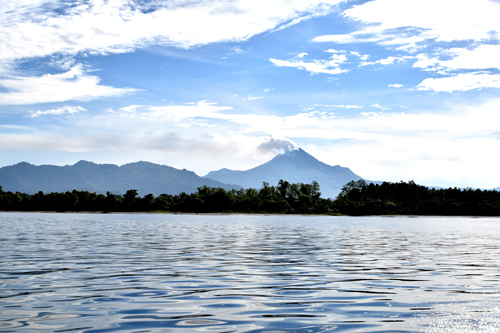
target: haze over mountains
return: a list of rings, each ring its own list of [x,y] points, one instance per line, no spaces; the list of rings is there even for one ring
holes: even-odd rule
[[[350,181],[363,179],[347,168],[339,166],[331,166],[321,162],[300,148],[294,148],[276,156],[268,162],[246,171],[239,171],[224,169],[210,172],[205,177],[200,177],[191,171],[177,169],[172,167],[146,162],[131,163],[120,166],[109,164],[97,164],[85,161],[81,161],[73,165],[62,166],[46,165],[37,166],[24,162],[11,166],[0,168],[0,183],[4,191],[21,192],[31,194],[41,191],[45,193],[77,190],[101,193],[111,192],[115,194],[123,194],[130,189],[137,189],[140,196],[151,193],[157,196],[164,193],[174,195],[182,192],[189,193],[195,192],[197,188],[205,185],[211,187],[221,187],[227,190],[253,187],[257,189],[262,187],[263,182],[267,182],[271,185],[276,185],[280,179],[293,183],[318,181],[323,198],[333,198],[339,193],[343,185]]]
[[[73,165],[60,166],[48,165],[37,166],[24,162],[0,168],[0,185],[4,191],[20,192],[30,194],[34,194],[41,190],[45,193],[56,192],[64,192],[73,190],[95,192],[104,194],[108,191],[115,194],[122,194],[131,189],[137,189],[140,197],[150,193],[156,196],[163,194],[175,195],[184,192],[189,194],[195,192],[198,187],[207,186],[216,188],[220,187],[226,190],[246,188],[260,189],[264,181],[275,186],[280,179],[293,183],[310,183],[316,180],[320,185],[321,197],[326,198],[335,198],[347,182],[364,179],[346,167],[328,165],[318,160],[300,148],[289,148],[285,153],[279,154],[266,163],[245,171],[230,170],[225,168],[210,172],[202,178],[193,172],[185,169],[181,170],[168,166],[145,162],[136,162],[119,166],[111,164],[98,164],[91,162],[81,161]],[[365,181],[372,182],[380,185],[381,181]],[[499,191],[500,187],[492,189]]]
[[[172,167],[145,162],[130,163],[120,166],[109,164],[97,164],[85,161],[81,161],[71,166],[61,166],[45,165],[37,166],[24,162],[11,166],[0,168],[0,184],[4,191],[20,192],[31,194],[41,191],[45,193],[56,192],[63,192],[75,190],[102,193],[109,191],[115,194],[122,194],[131,189],[137,189],[140,196],[151,193],[157,196],[164,193],[174,195],[182,192],[189,193],[195,192],[197,188],[205,185],[211,187],[221,187],[227,190],[242,188],[240,186],[224,184],[218,181],[199,177],[194,172],[186,170],[180,170]]]
[[[331,166],[318,160],[300,148],[290,149],[283,154],[278,155],[268,162],[246,171],[239,171],[224,169],[210,172],[204,177],[220,181],[226,183],[236,184],[240,185],[244,188],[261,188],[263,180],[271,185],[276,185],[280,179],[293,183],[301,182],[306,183],[310,183],[316,180],[320,185],[321,194],[325,198],[333,198],[340,192],[343,185],[353,180],[357,181],[363,178],[355,174],[348,168],[337,165]]]

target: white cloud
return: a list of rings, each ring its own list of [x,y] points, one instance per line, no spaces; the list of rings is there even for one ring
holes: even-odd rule
[[[364,112],[360,113],[361,116],[366,117],[373,117],[380,116],[381,114],[377,112]]]
[[[85,52],[100,54],[127,52],[135,48],[153,44],[171,45],[184,48],[222,41],[244,41],[257,34],[274,29],[279,25],[292,22],[302,17],[312,17],[329,13],[340,0],[310,0],[306,1],[292,0],[279,0],[270,2],[263,0],[238,0],[229,2],[220,0],[149,2],[122,0],[88,0],[69,5],[62,1],[50,2],[50,10],[43,6],[47,1],[27,1],[17,4],[10,3],[0,14],[0,46],[3,51],[0,55],[0,64],[22,59],[46,56],[56,54],[74,54]]]
[[[417,60],[413,65],[413,67],[418,68],[422,68],[426,70],[436,71],[439,64],[439,60],[435,58],[430,58],[425,54],[419,54],[416,56]]]
[[[351,109],[359,109],[363,108],[363,106],[355,105],[328,105],[316,104],[312,106],[322,106],[328,108],[334,108]]]
[[[44,111],[40,110],[36,111],[30,111],[30,113],[26,116],[25,117],[29,118],[33,118],[38,117],[44,115],[55,115],[72,114],[87,111],[86,109],[80,106],[63,106],[63,107],[55,109],[46,110]]]
[[[265,93],[275,90],[275,88],[269,89],[270,88],[265,88],[263,92]]]
[[[119,110],[127,112],[136,112],[137,110],[138,109],[143,107],[143,105],[131,105],[129,106],[120,108]]]
[[[406,56],[402,57],[398,57],[390,56],[390,57],[383,59],[378,60],[373,62],[368,62],[364,61],[359,65],[360,67],[365,66],[379,64],[384,65],[388,65],[392,64],[396,62],[399,63],[404,62],[413,57],[408,57]]]
[[[75,64],[75,60],[73,56],[63,56],[61,57],[53,57],[52,62],[51,60],[50,65],[56,68],[63,70],[70,70]]]
[[[464,73],[448,77],[436,78],[428,78],[422,81],[418,86],[418,90],[431,90],[439,92],[446,92],[465,91],[484,88],[500,88],[500,75],[494,75],[482,73]]]
[[[500,69],[500,45],[494,45],[484,44],[473,49],[459,48],[450,48],[443,54],[453,59],[447,60],[440,60],[437,58],[430,58],[425,54],[421,54],[417,55],[418,61],[414,63],[413,67],[435,70],[449,70],[472,69]]]
[[[333,107],[343,108],[352,109],[350,108],[359,109],[363,108],[363,106],[353,105],[333,105]]]
[[[363,43],[379,43],[386,46],[399,46],[396,50],[404,50],[411,52],[419,48],[416,44],[418,42],[422,42],[426,40],[424,37],[417,36],[407,37],[396,37],[394,32],[385,34],[385,31],[380,31],[376,28],[373,27],[347,34],[318,36],[312,39],[313,42],[331,42],[340,44]]]
[[[331,53],[346,53],[346,51],[344,50],[339,50],[331,49],[327,49],[329,50],[325,50],[324,52]],[[350,52],[350,53],[355,55],[360,56],[358,52]]]
[[[420,68],[425,71],[436,71],[441,74],[450,75],[449,80],[428,78],[419,85],[420,89],[431,89],[439,91],[461,91],[485,87],[497,87],[495,76],[488,76],[476,74],[467,74],[474,81],[469,83],[461,82],[465,74],[457,71],[466,70],[500,69],[500,45],[498,45],[500,37],[500,2],[485,0],[467,1],[445,0],[373,0],[351,7],[343,12],[344,17],[359,23],[360,29],[347,34],[337,34],[318,36],[311,41],[318,42],[331,42],[340,44],[351,43],[376,43],[396,51],[413,53],[420,49],[426,52],[416,55],[417,61],[413,64],[413,68]],[[412,57],[391,57],[373,62],[364,61],[360,65],[388,64],[409,59]],[[466,45],[462,48],[450,47],[452,42],[459,42]]]
[[[89,115],[86,120],[81,118],[72,120],[84,128],[89,127],[102,129],[106,131],[110,129],[119,129],[129,133],[129,128],[150,126],[160,129],[165,129],[173,120],[190,124],[198,124],[198,118],[209,118],[223,120],[224,122],[212,122],[215,128],[222,128],[227,121],[233,123],[228,127],[235,131],[250,133],[267,133],[279,137],[295,138],[299,137],[320,138],[347,138],[361,140],[369,138],[393,138],[399,136],[421,136],[423,131],[430,135],[446,135],[465,138],[473,136],[482,136],[497,133],[500,120],[500,114],[497,110],[500,106],[499,100],[473,107],[455,106],[446,114],[439,115],[428,113],[414,113],[372,112],[358,116],[325,118],[323,112],[309,111],[286,116],[251,114],[241,114],[233,111],[231,107],[218,105],[212,102],[203,101],[190,105],[177,105],[150,107],[148,112],[124,113],[128,117],[123,117],[119,114]],[[153,134],[146,130],[138,130],[137,134],[146,133]],[[375,103],[373,107],[381,109],[385,108]],[[235,126],[234,124],[242,125],[242,127]],[[102,120],[96,122],[97,117]]]
[[[404,86],[401,84],[389,84],[389,87],[397,88],[398,89]]]
[[[425,40],[432,40],[449,42],[454,41],[472,40],[479,41],[489,40],[492,36],[492,32],[500,32],[500,4],[493,1],[484,0],[466,1],[444,0],[437,1],[429,0],[375,0],[348,9],[343,13],[347,18],[360,21],[369,27],[350,35],[338,35],[334,37],[323,36],[315,41],[349,40],[349,38],[370,40],[374,39],[387,44],[406,44],[415,43]]]
[[[275,65],[279,67],[292,67],[307,71],[311,73],[312,75],[321,73],[328,74],[338,74],[347,72],[348,70],[339,68],[341,67],[339,66],[347,61],[346,55],[342,54],[334,54],[327,60],[315,60],[307,61],[303,60],[307,53],[302,53],[291,59],[287,60],[282,60],[270,58],[269,60]]]
[[[247,101],[249,101],[261,99],[264,97],[260,96],[254,96],[248,95],[247,97],[242,100]]]
[[[320,5],[315,12],[309,15],[306,15],[292,20],[284,24],[282,24],[275,29],[274,29],[270,32],[274,32],[282,30],[287,28],[291,26],[310,19],[322,16],[329,14],[332,10],[331,5],[333,4],[332,1],[327,1],[327,3],[320,4]],[[288,1],[287,5],[291,4]],[[337,3],[338,3],[342,1],[338,1]]]
[[[447,133],[453,137],[460,136],[483,135],[487,132],[496,131],[500,120],[500,114],[492,111],[500,104],[490,104],[478,109],[463,108],[445,115],[437,115],[426,113],[415,113],[411,114],[399,113],[373,112],[364,113],[359,116],[343,117],[331,117],[323,112],[315,111],[308,111],[294,115],[284,116],[234,113],[233,108],[203,101],[192,105],[177,105],[162,107],[150,107],[151,112],[130,114],[130,120],[126,120],[130,126],[152,121],[159,126],[165,123],[182,122],[186,125],[195,127],[199,125],[198,118],[212,118],[211,124],[216,128],[226,125],[234,131],[241,133],[259,133],[291,138],[300,137],[331,139],[377,140],[413,135],[420,136],[422,132]],[[123,120],[117,120],[116,116],[111,116],[113,120],[110,124],[119,124]],[[382,110],[389,108],[374,103],[372,107]],[[99,126],[109,126],[100,121]]]
[[[307,111],[315,110],[317,108],[321,108],[328,111],[332,109],[332,108],[351,109],[362,109],[363,107],[364,106],[356,105],[348,105],[330,104],[313,104],[309,106],[308,106],[302,110]]]
[[[23,105],[54,102],[61,102],[73,100],[86,101],[109,96],[117,96],[138,91],[132,88],[116,88],[99,84],[100,78],[86,74],[81,65],[77,65],[67,72],[59,74],[45,74],[38,77],[16,76],[6,79],[0,79],[0,87],[4,87],[8,92],[0,92],[0,104],[9,105]]]
[[[232,48],[233,51],[226,54],[227,55],[220,58],[222,59],[226,59],[230,56],[242,54],[246,53],[247,51],[238,46],[236,46]]]
[[[233,47],[233,54],[241,54],[245,52],[244,50],[239,47]]]
[[[312,39],[313,42],[330,42],[342,44],[345,44],[358,42],[358,39],[353,36],[353,34],[349,35],[350,34],[344,34],[340,35],[328,35],[318,36]],[[375,40],[377,39],[373,38],[368,41],[377,41]]]
[[[371,106],[378,109],[385,110],[390,110],[390,108],[382,106],[377,103],[376,104],[372,104]]]
[[[169,119],[167,120],[179,122],[183,120],[201,117],[204,118],[225,118],[225,115],[218,113],[221,111],[232,110],[232,107],[222,106],[217,106],[217,103],[202,101],[189,105],[179,105],[148,107],[149,112],[146,112],[139,114],[144,117]]]

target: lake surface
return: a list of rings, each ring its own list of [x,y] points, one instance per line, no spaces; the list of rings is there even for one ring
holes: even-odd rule
[[[500,218],[327,217],[323,216],[193,215],[0,213],[0,332],[326,332],[339,331],[362,332],[500,332]]]

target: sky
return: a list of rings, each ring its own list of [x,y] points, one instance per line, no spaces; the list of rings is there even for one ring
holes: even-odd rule
[[[429,186],[491,188],[500,186],[500,8],[500,0],[301,0],[0,0],[0,167],[25,161],[34,164],[71,165],[81,160],[121,165],[142,160],[194,171],[199,175],[223,168],[246,170],[261,164],[290,147],[299,147],[327,164],[345,166],[367,180],[410,181]]]

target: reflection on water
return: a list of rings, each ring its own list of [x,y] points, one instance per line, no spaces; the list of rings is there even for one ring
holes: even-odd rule
[[[0,332],[301,332],[351,331],[356,332],[494,332],[500,331],[499,278],[498,259],[500,255],[500,219],[444,218],[415,218],[267,216],[147,215],[38,214],[2,213],[0,217]]]

